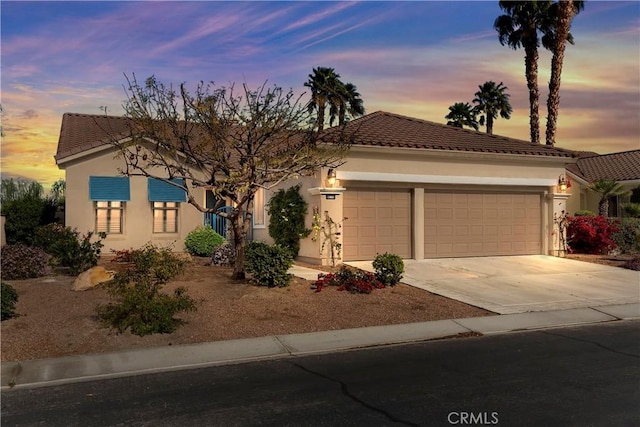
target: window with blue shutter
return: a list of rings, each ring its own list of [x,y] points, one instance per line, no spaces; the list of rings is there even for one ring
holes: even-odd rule
[[[89,196],[91,201],[130,201],[130,192],[129,177],[116,177],[94,176],[89,176]]]
[[[164,181],[153,178],[148,178],[148,200],[152,202],[186,202],[186,192],[182,189]],[[174,179],[171,181],[179,185],[183,185],[184,181],[181,179]]]

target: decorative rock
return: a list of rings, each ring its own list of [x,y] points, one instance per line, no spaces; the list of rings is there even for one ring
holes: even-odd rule
[[[74,291],[82,291],[90,289],[96,286],[101,283],[111,280],[114,276],[116,272],[107,270],[101,266],[96,266],[80,274],[76,279],[73,284],[71,289]]]

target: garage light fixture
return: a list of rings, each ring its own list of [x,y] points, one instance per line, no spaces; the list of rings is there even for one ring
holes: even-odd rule
[[[335,169],[332,168],[328,170],[327,177],[327,182],[329,187],[334,187],[336,183],[336,173]]]
[[[566,179],[564,175],[560,175],[558,180],[558,184],[557,186],[559,191],[563,193],[567,190],[567,183]]]

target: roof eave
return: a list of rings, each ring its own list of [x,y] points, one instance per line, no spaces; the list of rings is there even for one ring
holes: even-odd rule
[[[506,160],[524,160],[538,162],[558,163],[564,165],[568,163],[575,163],[578,158],[532,154],[499,153],[484,151],[469,151],[407,147],[374,146],[360,145],[352,145],[350,150],[356,152],[380,152],[384,151],[385,154],[393,153],[398,154],[408,154],[444,158],[497,160],[495,159]]]

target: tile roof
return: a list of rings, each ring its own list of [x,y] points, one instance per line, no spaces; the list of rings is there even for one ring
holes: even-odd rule
[[[573,158],[580,157],[580,153],[569,150],[537,144],[533,144],[527,141],[463,129],[386,112],[378,111],[349,122],[348,127],[357,129],[356,145],[387,147],[399,147],[454,151],[516,154],[538,156]],[[108,144],[110,137],[127,135],[130,120],[124,117],[66,113],[63,116],[57,151],[55,157],[58,162],[67,157],[90,149]]]
[[[619,181],[640,180],[640,149],[629,151],[579,158],[576,164],[567,169],[589,182],[592,182],[601,179],[609,179]]]
[[[108,144],[111,137],[124,136],[128,133],[130,120],[124,117],[81,114],[71,113],[65,113],[63,117],[56,155],[55,158],[58,162],[63,159],[72,155],[97,147]]]
[[[566,157],[570,158],[579,157],[575,151],[535,144],[521,140],[469,130],[381,111],[377,111],[350,122],[347,126],[357,126],[357,145],[370,146],[418,148],[440,150],[515,154],[539,156]]]

